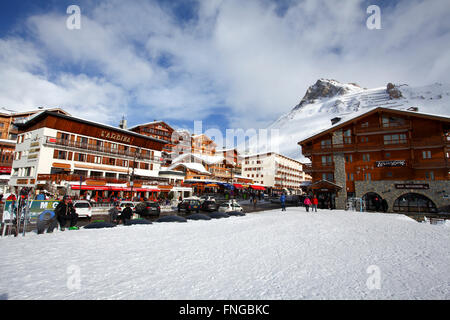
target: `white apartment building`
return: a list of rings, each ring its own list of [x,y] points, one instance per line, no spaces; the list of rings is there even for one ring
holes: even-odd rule
[[[272,190],[272,192],[277,192],[286,191],[292,194],[297,194],[301,193],[300,184],[305,181],[311,180],[311,177],[303,172],[303,164],[298,161],[274,152],[268,152],[266,153],[248,155],[242,155],[242,176],[253,179],[253,183],[261,185]]]

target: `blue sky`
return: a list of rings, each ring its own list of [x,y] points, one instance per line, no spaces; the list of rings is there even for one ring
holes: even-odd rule
[[[330,78],[345,82],[355,82],[364,87],[380,87],[389,82],[422,85],[438,82],[448,82],[450,71],[450,24],[448,20],[450,5],[446,0],[423,1],[349,0],[344,2],[327,0],[256,0],[242,1],[232,0],[140,1],[102,0],[98,1],[32,0],[2,0],[0,7],[0,107],[18,110],[31,109],[38,106],[62,106],[74,115],[116,125],[124,114],[130,125],[161,119],[176,127],[192,129],[194,120],[203,120],[203,129],[214,128],[264,128],[297,104],[308,87],[319,78]],[[67,7],[72,4],[80,5],[82,15],[82,30],[68,30],[65,26]],[[368,30],[365,24],[367,17],[366,8],[373,4],[381,6],[382,30]]]

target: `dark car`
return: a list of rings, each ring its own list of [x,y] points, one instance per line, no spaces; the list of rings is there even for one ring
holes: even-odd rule
[[[196,200],[183,200],[182,202],[178,204],[178,212],[184,211],[187,213],[188,213],[192,211],[196,211],[198,214],[201,206],[201,205],[200,201]]]
[[[137,204],[135,208],[137,214],[142,217],[159,216],[161,211],[160,206],[157,202],[148,201],[144,201]]]
[[[215,201],[207,201],[209,200],[205,201],[201,204],[201,210],[211,212],[217,211],[219,206]]]

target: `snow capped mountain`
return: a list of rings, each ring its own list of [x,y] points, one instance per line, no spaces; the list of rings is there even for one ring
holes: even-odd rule
[[[278,129],[279,135],[276,141],[272,141],[272,145],[278,145],[280,153],[301,161],[309,161],[301,155],[301,148],[296,144],[301,140],[329,128],[331,124],[331,118],[341,117],[341,122],[377,107],[383,107],[401,110],[405,110],[412,107],[417,107],[420,112],[450,116],[450,86],[438,83],[420,87],[411,87],[405,84],[397,85],[389,84],[385,87],[370,89],[362,88],[356,84],[344,84],[334,80],[320,79],[313,86],[309,87],[303,99],[288,113],[282,116],[271,125],[267,129]]]

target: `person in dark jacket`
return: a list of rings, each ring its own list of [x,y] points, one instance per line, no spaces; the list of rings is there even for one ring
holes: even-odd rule
[[[286,203],[285,205],[286,197],[284,193],[280,196],[280,200],[282,211],[286,211]]]
[[[118,217],[120,212],[119,211],[119,204],[117,203],[115,203],[113,207],[108,211],[110,218],[110,222],[118,224]]]
[[[382,199],[381,204],[382,209],[385,214],[388,210],[388,204],[386,200],[387,199]]]
[[[72,227],[76,226],[78,218],[78,213],[77,215],[74,207],[70,200],[69,196],[65,195],[61,201],[60,201],[55,209],[55,213],[57,217],[58,223],[59,221],[61,231],[64,231],[67,221],[70,221],[70,227]]]
[[[123,224],[125,225],[127,221],[131,219],[133,215],[133,212],[130,206],[130,204],[127,204],[125,208],[124,208],[122,212],[122,216]]]

